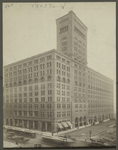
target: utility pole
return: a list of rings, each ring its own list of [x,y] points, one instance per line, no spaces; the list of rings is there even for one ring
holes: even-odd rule
[[[92,132],[93,131],[89,130],[90,138],[91,141],[91,136]]]

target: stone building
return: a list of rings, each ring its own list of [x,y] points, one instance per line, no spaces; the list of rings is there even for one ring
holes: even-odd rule
[[[37,130],[45,131],[54,132],[62,130],[68,130],[68,129],[104,121],[102,120],[108,119],[113,117],[113,81],[107,77],[93,70],[87,66],[87,28],[79,19],[73,11],[70,11],[68,14],[56,20],[57,26],[57,50],[51,50],[23,60],[4,66],[4,97],[3,101],[4,119],[4,124],[6,125],[15,126]]]

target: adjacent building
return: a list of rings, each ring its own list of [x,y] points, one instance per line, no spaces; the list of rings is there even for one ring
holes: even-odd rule
[[[4,124],[7,125],[15,126],[37,130],[54,132],[82,126],[102,121],[113,117],[113,80],[112,80],[97,72],[87,66],[87,28],[76,15],[72,10],[68,14],[56,20],[57,26],[57,50],[51,50],[35,56],[4,66],[4,98],[3,102],[4,116]]]

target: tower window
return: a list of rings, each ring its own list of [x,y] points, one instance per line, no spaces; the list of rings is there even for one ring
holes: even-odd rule
[[[65,32],[68,31],[69,27],[68,29],[68,25],[62,28],[60,28],[60,34]]]

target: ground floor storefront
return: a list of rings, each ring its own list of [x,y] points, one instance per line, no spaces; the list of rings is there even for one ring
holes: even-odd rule
[[[90,125],[94,125],[94,124],[103,122],[105,120],[113,118],[112,117],[112,115],[110,114],[103,115],[105,114],[101,115],[91,116],[87,116],[75,117],[75,120],[74,118],[72,122],[73,128],[78,128],[84,126]]]
[[[39,131],[55,133],[56,132],[65,131],[69,129],[83,127],[81,126],[93,125],[99,122],[99,123],[104,121],[104,120],[112,118],[112,115],[110,114],[108,114],[106,115],[87,116],[81,116],[73,118],[73,120],[65,120],[59,121],[55,120],[49,121],[43,120],[45,121],[35,120],[31,120],[26,118],[26,119],[10,118],[5,118],[4,121],[4,125],[12,126],[17,127],[25,128],[33,130],[39,130]]]
[[[11,119],[6,118],[5,123],[5,125],[17,127],[25,128],[33,130],[47,131],[51,132],[52,130],[52,122],[48,121],[47,122],[45,121],[29,120],[19,119],[15,119],[9,118]]]

